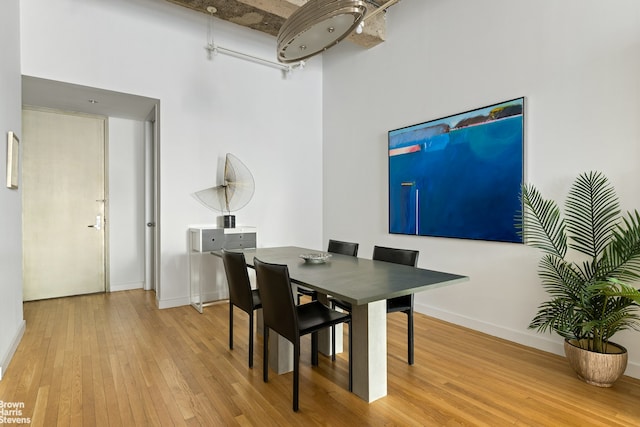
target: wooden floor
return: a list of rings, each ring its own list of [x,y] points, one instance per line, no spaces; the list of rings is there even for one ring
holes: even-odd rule
[[[278,376],[271,372],[269,384],[262,383],[262,338],[256,335],[255,368],[247,368],[247,315],[235,309],[235,350],[228,350],[228,306],[224,304],[206,308],[203,315],[190,307],[156,310],[153,292],[129,291],[24,303],[27,330],[0,386],[0,401],[24,403],[21,416],[31,418],[32,426],[157,425],[179,425],[225,426],[304,425],[492,426],[512,425],[549,426],[640,426],[640,381],[625,377],[608,390],[590,386],[577,379],[563,358],[521,346],[419,315],[415,319],[416,365],[406,365],[405,316],[400,313],[388,316],[388,396],[369,404],[347,391],[347,355],[340,355],[335,363],[321,355],[319,368],[309,365],[309,341],[303,341],[300,388],[300,412],[294,413],[291,408],[292,374]]]

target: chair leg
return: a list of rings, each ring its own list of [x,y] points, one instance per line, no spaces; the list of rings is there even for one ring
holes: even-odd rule
[[[249,361],[248,363],[250,368],[254,367],[253,366],[253,346],[254,348],[253,341],[253,319],[254,321],[253,310],[249,315]]]
[[[336,361],[336,331],[335,326],[331,326],[331,353],[332,351],[331,357],[332,361]]]
[[[335,325],[331,327],[331,357],[332,361],[336,361],[336,330]],[[332,300],[330,305],[332,309],[335,309],[335,304]]]
[[[413,366],[414,362],[414,330],[413,313],[413,309],[411,309],[407,312],[408,318],[408,364]]]
[[[312,335],[312,342],[311,353],[312,358],[311,361],[313,366],[318,366],[318,332],[314,332],[310,335]]]
[[[293,400],[293,411],[297,412],[299,408],[299,367],[300,351],[300,347],[299,336],[298,341],[294,346],[294,367]]]
[[[352,344],[353,340],[352,341],[353,336],[351,328],[351,322],[346,322],[349,326],[348,337],[348,342],[349,350],[348,348],[349,362],[349,389],[350,393],[352,391],[353,381],[353,367],[352,348],[353,348]]]
[[[229,306],[229,348],[233,350],[233,305],[230,301]]]
[[[268,382],[268,346],[269,334],[269,330],[267,326],[264,326],[263,331],[263,380],[265,383]]]

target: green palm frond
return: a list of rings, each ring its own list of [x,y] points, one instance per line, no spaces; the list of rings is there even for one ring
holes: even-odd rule
[[[566,222],[562,217],[555,201],[545,200],[533,185],[523,185],[521,195],[523,209],[518,219],[517,227],[526,244],[542,250],[544,254],[538,266],[538,273],[544,289],[550,295],[550,300],[541,304],[529,327],[540,332],[554,331],[564,338],[586,340],[590,351],[606,352],[606,344],[615,333],[628,329],[640,330],[640,291],[624,282],[631,283],[640,280],[640,214],[637,210],[621,216],[617,195],[606,177],[601,172],[589,172],[580,175],[571,187],[565,206]],[[579,262],[569,250],[583,254]]]
[[[556,203],[552,200],[544,200],[537,189],[532,185],[523,185],[520,197],[523,205],[523,209],[520,213],[516,220],[516,226],[518,229],[518,233],[528,245],[538,248],[546,252],[562,258],[566,254],[567,248],[567,239],[565,231],[565,224],[560,215],[560,211]]]
[[[623,220],[623,224],[617,226],[612,235],[611,243],[604,249],[602,257],[600,261],[600,270],[604,276],[601,279],[608,277],[612,277],[627,281],[633,281],[639,279],[640,265],[640,214],[637,210],[627,214]]]
[[[563,297],[569,299],[578,299],[583,292],[583,288],[585,285],[585,278],[581,271],[572,264],[560,258],[547,254],[540,260],[539,267],[539,275],[542,280],[542,285],[547,292],[552,296],[557,297]]]
[[[596,319],[592,319],[586,322],[581,325],[582,333],[592,339],[597,336],[604,342],[608,341],[615,334],[623,330],[640,330],[639,324],[640,318],[632,307],[628,306],[612,308],[603,317]]]
[[[554,331],[564,338],[573,339],[580,339],[584,337],[581,333],[581,329],[580,325],[583,323],[583,319],[579,312],[574,311],[572,302],[558,298],[542,303],[538,309],[538,313],[530,323],[529,328],[538,330],[540,332],[547,332]]]
[[[593,289],[599,289],[604,296],[609,297],[618,297],[631,301],[621,301],[627,305],[632,305],[633,303],[640,304],[640,290],[626,284],[614,278],[610,278],[607,282],[603,282],[592,286]]]
[[[567,230],[571,240],[569,247],[592,257],[598,257],[609,242],[613,230],[618,222],[620,211],[616,193],[606,177],[601,172],[589,172],[578,177],[571,188],[566,202]]]

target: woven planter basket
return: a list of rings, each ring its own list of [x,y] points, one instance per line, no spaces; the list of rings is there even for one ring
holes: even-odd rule
[[[608,347],[609,353],[599,353],[585,350],[577,346],[576,340],[565,340],[564,345],[565,353],[571,367],[577,373],[579,378],[589,384],[601,387],[611,387],[618,378],[624,374],[627,365],[628,354],[626,349],[622,346],[609,342]]]

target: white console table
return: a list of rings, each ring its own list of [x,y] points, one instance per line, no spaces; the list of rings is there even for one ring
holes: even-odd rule
[[[189,251],[188,256],[189,270],[190,304],[202,314],[203,308],[217,301],[229,299],[228,286],[223,264],[221,258],[211,255],[211,251],[226,249],[234,249],[257,248],[257,231],[255,227],[241,226],[234,228],[222,228],[210,225],[190,226],[189,231]]]

